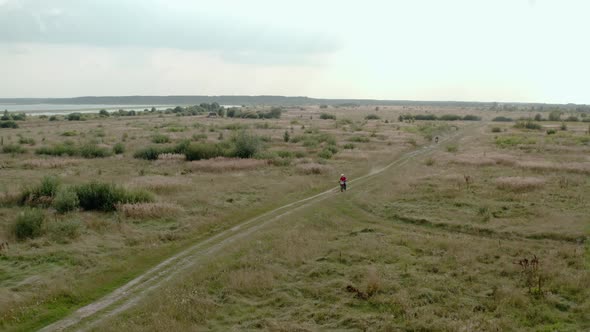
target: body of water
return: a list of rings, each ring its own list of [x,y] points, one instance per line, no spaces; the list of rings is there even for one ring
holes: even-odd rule
[[[159,110],[162,110],[175,107],[177,105],[112,105],[88,104],[90,105],[79,104],[75,105],[71,104],[0,104],[0,111],[7,110],[10,112],[15,112],[24,113],[28,115],[62,115],[76,112],[81,113],[96,113],[103,108],[109,112],[114,112],[120,109],[128,111],[142,111],[154,107]],[[221,105],[227,108],[232,107],[242,107],[238,105]]]

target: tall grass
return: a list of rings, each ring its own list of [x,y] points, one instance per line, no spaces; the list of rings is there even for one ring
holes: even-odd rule
[[[117,185],[107,183],[91,182],[91,183],[75,186],[73,189],[78,196],[80,207],[85,210],[114,211],[118,204],[131,204],[136,203],[151,202],[154,200],[153,196],[149,192],[142,190],[135,190],[131,191]]]

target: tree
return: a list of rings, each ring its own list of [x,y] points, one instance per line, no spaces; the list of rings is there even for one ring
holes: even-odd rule
[[[286,130],[284,133],[283,138],[285,142],[289,142],[290,138],[290,135],[288,131]]]
[[[562,113],[558,110],[553,110],[555,111],[551,111],[548,118],[550,122],[551,121],[560,121],[560,118]]]
[[[543,120],[541,114],[540,115],[539,113],[535,115],[534,120],[537,121],[541,121]]]
[[[99,112],[99,116],[104,117],[109,117],[109,115],[110,115],[106,109],[101,109]]]
[[[2,117],[1,116],[0,120],[5,121],[11,120],[10,119],[10,117],[7,110],[5,110]]]

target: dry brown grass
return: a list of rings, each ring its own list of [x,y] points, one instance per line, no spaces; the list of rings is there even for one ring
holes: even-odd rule
[[[0,206],[11,205],[13,205],[17,203],[20,197],[20,194],[16,192],[11,191],[8,191],[4,192],[0,192]]]
[[[163,154],[158,155],[158,160],[169,161],[184,161],[186,158],[184,154],[167,153],[163,153]]]
[[[273,273],[267,270],[247,269],[243,268],[229,273],[227,288],[240,292],[255,292],[266,289],[272,288],[274,281]]]
[[[186,186],[187,186],[187,179],[178,177],[169,177],[156,175],[154,176],[147,176],[139,177],[132,179],[129,185],[133,187],[145,189],[159,193],[171,192],[179,190]]]
[[[183,209],[179,206],[175,204],[167,203],[140,203],[136,204],[122,204],[117,206],[117,211],[121,213],[126,217],[131,218],[136,218],[140,219],[145,218],[152,218],[169,217],[178,215],[182,213]]]
[[[77,165],[81,163],[81,159],[63,158],[49,158],[45,159],[34,159],[26,160],[21,163],[21,167],[29,169],[44,168],[60,168]]]
[[[313,174],[324,174],[329,172],[330,171],[330,167],[321,164],[315,163],[306,163],[304,164],[300,164],[296,166],[296,169],[299,173],[308,175]]]
[[[529,191],[540,188],[545,184],[545,180],[541,178],[531,177],[500,177],[495,180],[496,185],[499,189],[508,191],[519,192]]]
[[[366,289],[366,293],[370,296],[372,296],[378,292],[381,288],[382,281],[376,268],[374,267],[370,267],[367,269],[367,273],[365,279]]]
[[[562,171],[571,173],[590,174],[590,163],[573,162],[565,163],[557,163],[545,161],[525,161],[517,163],[518,167],[539,171]]]
[[[187,168],[191,171],[214,172],[221,173],[233,171],[237,171],[252,170],[270,165],[267,160],[251,159],[229,158],[220,157],[206,160],[193,161],[188,164]]]

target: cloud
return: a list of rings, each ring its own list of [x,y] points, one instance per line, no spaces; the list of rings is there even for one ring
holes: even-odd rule
[[[168,48],[190,50],[215,51],[221,53],[223,57],[240,62],[308,62],[313,56],[335,52],[339,47],[335,38],[319,31],[302,31],[286,24],[282,25],[267,25],[261,20],[247,20],[243,18],[234,18],[208,11],[194,2],[177,2],[172,5],[168,2],[155,0],[131,1],[97,0],[80,1],[66,0],[45,1],[37,0],[25,0],[18,2],[0,0],[0,42],[9,43],[32,43],[73,44],[104,47],[125,47]]]

